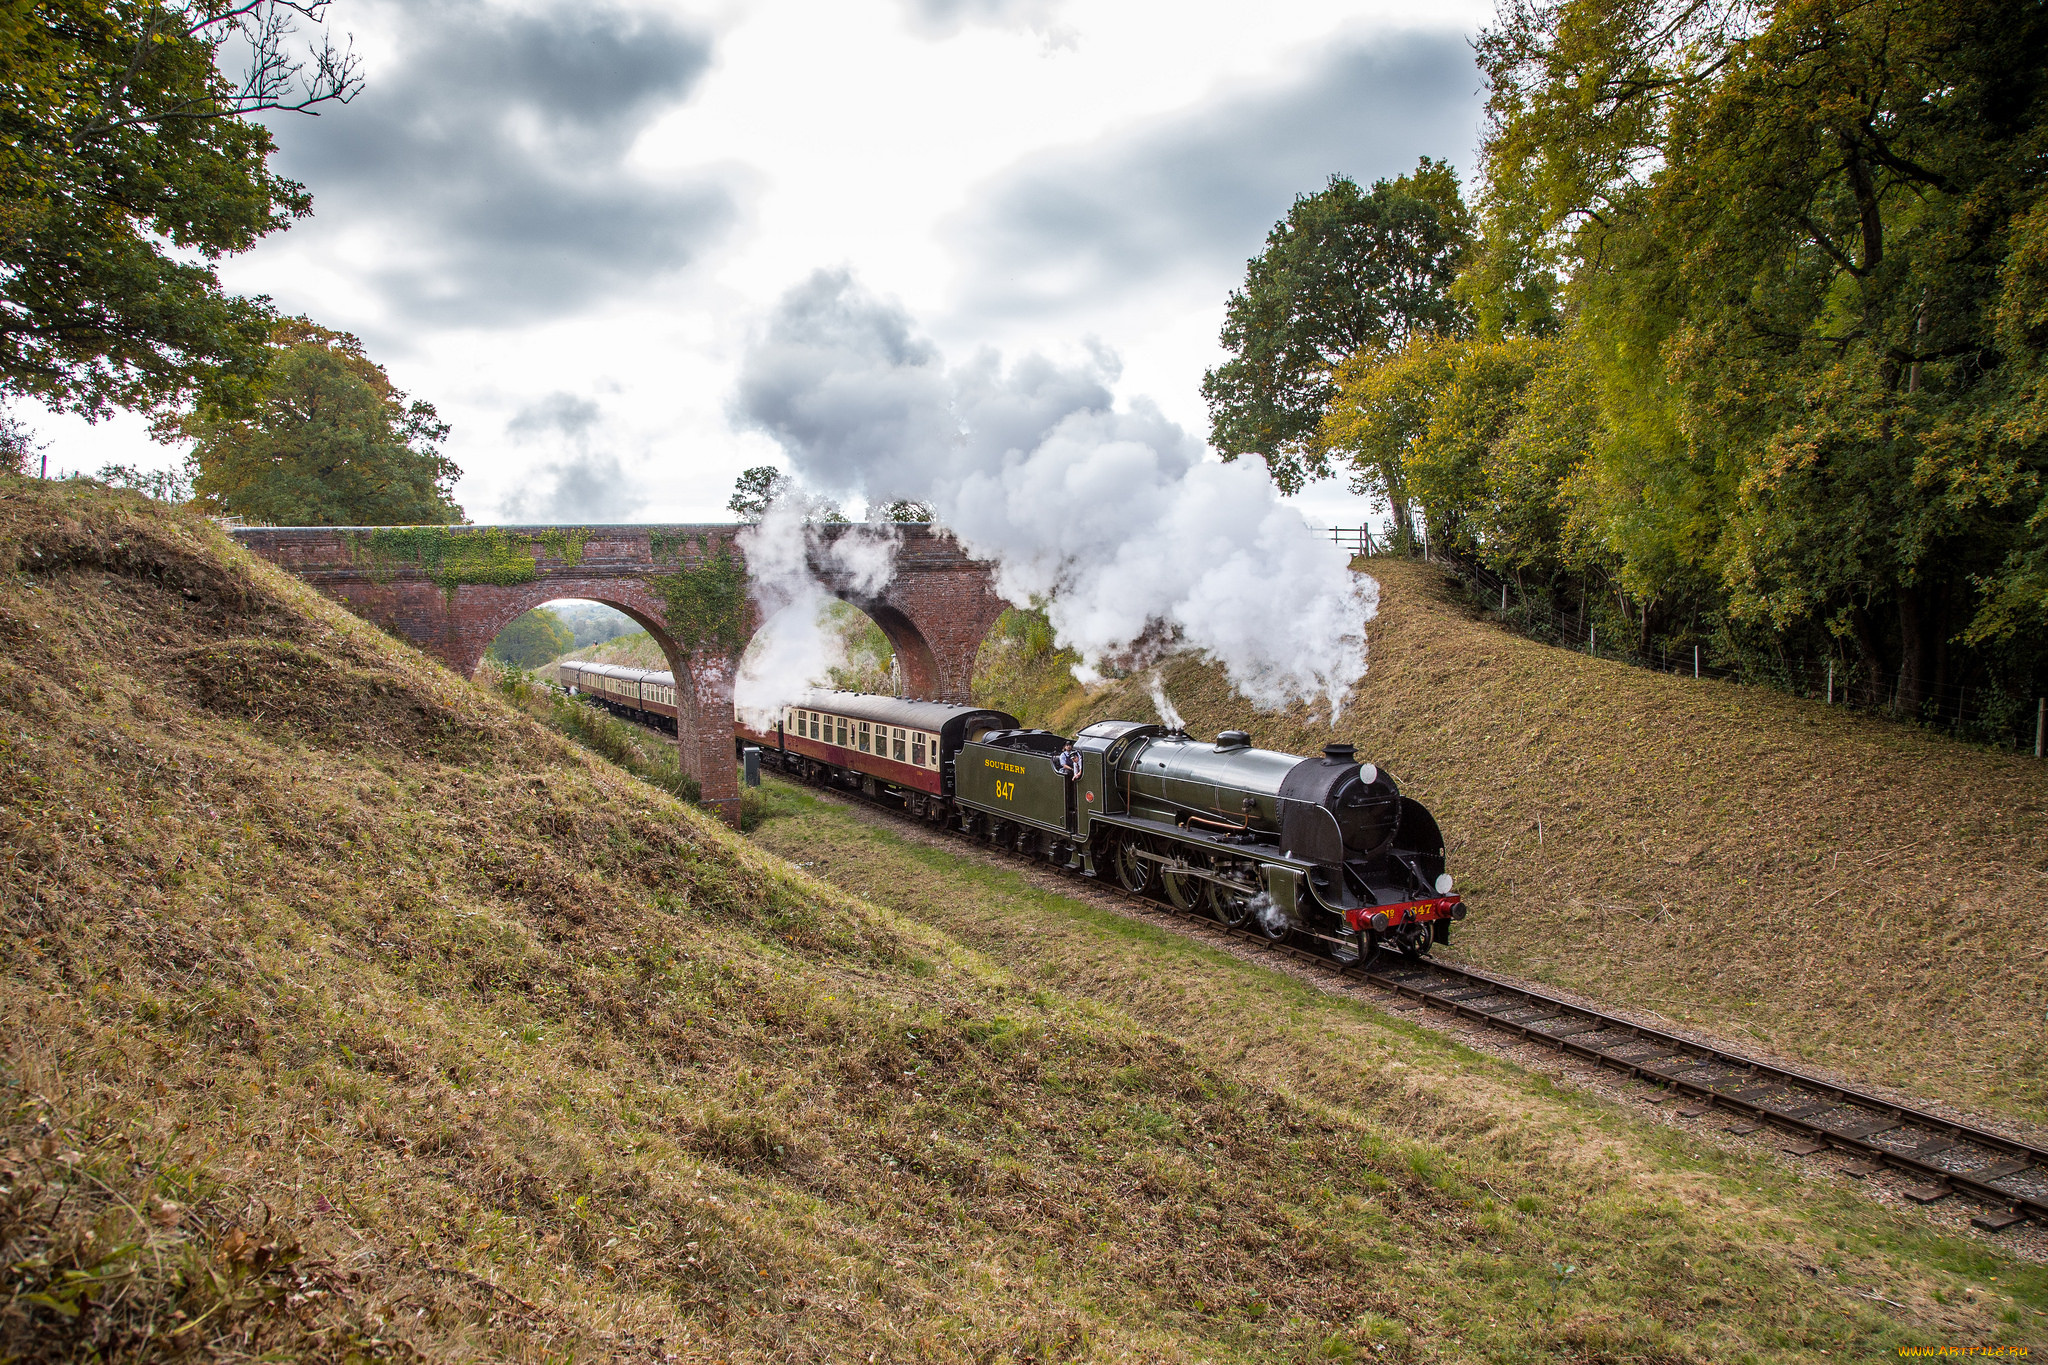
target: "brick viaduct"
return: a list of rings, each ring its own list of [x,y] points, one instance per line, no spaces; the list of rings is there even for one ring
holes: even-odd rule
[[[491,576],[519,581],[475,582],[397,554],[373,552],[372,538],[386,543],[391,528],[237,528],[236,540],[465,675],[473,674],[494,636],[520,614],[547,601],[572,598],[600,601],[635,619],[660,644],[678,681],[680,754],[683,767],[701,782],[704,801],[737,823],[738,794],[731,734],[733,687],[741,651],[761,622],[751,600],[744,605],[739,652],[713,643],[682,652],[670,627],[667,587],[727,555],[744,564],[737,525],[628,525],[573,528],[544,527],[448,528],[443,544],[479,536],[514,571]],[[894,577],[877,595],[859,594],[814,561],[814,574],[825,588],[867,613],[884,630],[897,654],[908,696],[965,701],[978,648],[1006,604],[994,592],[990,565],[969,558],[950,537],[925,525],[901,525]],[[838,534],[834,527],[818,527],[823,539]]]

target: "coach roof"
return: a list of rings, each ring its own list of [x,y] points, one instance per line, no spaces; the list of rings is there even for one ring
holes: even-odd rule
[[[977,707],[936,702],[918,701],[848,692],[810,691],[790,701],[788,706],[898,727],[943,733],[950,726],[978,718],[985,719],[989,728],[1016,728],[1021,722],[1006,713]]]

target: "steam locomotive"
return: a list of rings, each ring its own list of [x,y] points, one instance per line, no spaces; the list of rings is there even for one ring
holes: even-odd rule
[[[1112,720],[1091,725],[1072,738],[1027,727],[1002,710],[821,690],[801,696],[765,728],[735,719],[735,750],[757,749],[763,765],[806,781],[861,791],[913,815],[1118,884],[1270,939],[1313,945],[1340,962],[1368,964],[1383,952],[1426,954],[1466,912],[1445,866],[1442,835],[1429,811],[1346,743],[1309,758],[1253,747],[1246,731],[1226,730],[1209,743],[1162,725]],[[668,674],[570,661],[560,665],[559,680],[624,716],[669,729],[675,724],[675,686]]]
[[[1126,721],[1098,722],[1072,738],[1025,727],[1004,711],[845,693],[815,692],[786,707],[772,730],[736,723],[736,744],[758,746],[764,764],[813,782],[856,787],[935,824],[946,825],[1089,874],[1112,877],[1126,889],[1273,939],[1306,939],[1340,961],[1369,962],[1383,950],[1419,954],[1449,939],[1451,924],[1466,913],[1444,864],[1442,836],[1429,811],[1347,744],[1331,744],[1313,759],[1253,747],[1245,731],[1224,731],[1211,744],[1164,726]]]

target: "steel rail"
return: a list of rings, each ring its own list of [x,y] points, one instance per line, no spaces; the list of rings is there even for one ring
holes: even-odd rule
[[[1694,1040],[1498,978],[1484,971],[1421,957],[1398,957],[1390,967],[1384,954],[1371,966],[1348,963],[1251,929],[1227,925],[1200,911],[1130,891],[1109,877],[1098,877],[916,815],[856,789],[793,777],[896,819],[1032,866],[1070,876],[1150,912],[1185,920],[1208,933],[1235,939],[1552,1048],[1702,1103],[1688,1118],[1720,1110],[1755,1122],[1742,1133],[1764,1126],[1808,1139],[1783,1149],[1802,1156],[1833,1149],[1861,1156],[1865,1165],[1846,1169],[1858,1178],[1888,1167],[1929,1181],[1904,1193],[1923,1204],[1961,1193],[1995,1210],[1971,1221],[1991,1233],[2030,1219],[2048,1226],[2048,1149],[1847,1086]],[[2032,1188],[2000,1188],[2019,1181]]]

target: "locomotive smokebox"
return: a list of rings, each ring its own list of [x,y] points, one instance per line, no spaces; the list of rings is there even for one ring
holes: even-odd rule
[[[1335,761],[1347,763],[1355,761],[1356,747],[1349,743],[1331,743],[1325,745],[1323,751],[1325,758]]]

